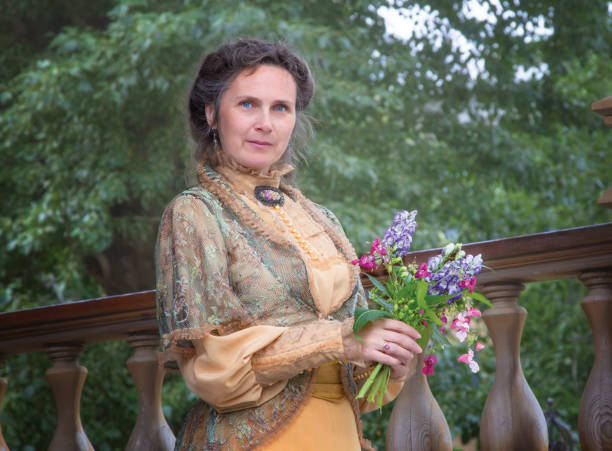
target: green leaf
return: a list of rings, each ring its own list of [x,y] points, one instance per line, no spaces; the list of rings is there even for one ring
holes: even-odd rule
[[[354,312],[354,316],[355,318],[360,316],[362,313],[366,312],[371,309],[363,308],[356,307]]]
[[[419,279],[417,283],[416,294],[416,299],[418,304],[421,308],[425,309],[427,308],[427,304],[425,300],[425,296],[428,285],[428,283],[423,279]]]
[[[379,297],[372,297],[372,300],[379,305],[389,312],[392,313],[393,311],[393,304],[389,303],[386,302]]]
[[[442,332],[438,329],[440,328],[432,328],[432,334],[431,338],[435,345],[445,345],[450,343],[446,335],[442,334]]]
[[[382,292],[385,296],[390,297],[389,293],[386,287],[379,281],[374,277],[369,274],[366,274],[366,275],[377,289]]]
[[[490,307],[492,307],[492,305],[490,301],[483,295],[475,291],[469,295],[471,298],[484,304]]]
[[[422,337],[417,340],[417,344],[425,351],[426,348],[432,333],[431,323],[424,325],[423,326],[422,322],[420,326],[416,326],[415,328],[419,333]]]
[[[389,312],[382,310],[366,310],[358,314],[356,312],[355,319],[353,329],[354,332],[358,332],[362,328],[369,322],[373,322],[380,318],[392,318],[392,316]]]
[[[442,322],[434,312],[430,310],[425,310],[424,315],[423,315],[425,319],[431,321],[437,325],[440,326],[444,324]]]
[[[452,297],[456,295],[427,295],[427,293],[424,297],[427,304],[427,305],[432,306],[443,303],[445,303]]]
[[[408,283],[410,284],[404,286],[399,289],[397,294],[399,299],[400,298],[414,298],[416,295],[416,287],[414,283]]]

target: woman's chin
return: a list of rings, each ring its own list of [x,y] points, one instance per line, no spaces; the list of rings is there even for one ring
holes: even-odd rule
[[[245,158],[240,161],[242,165],[254,170],[263,172],[263,173],[267,172],[270,167],[279,160],[277,159],[266,158],[262,158],[258,155],[254,155],[249,158]]]

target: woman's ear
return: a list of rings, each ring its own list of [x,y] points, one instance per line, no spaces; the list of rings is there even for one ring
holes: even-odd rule
[[[212,129],[216,129],[215,116],[215,109],[213,104],[206,104],[205,107],[206,118],[208,123]]]

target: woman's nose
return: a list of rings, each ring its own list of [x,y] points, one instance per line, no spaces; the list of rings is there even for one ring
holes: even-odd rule
[[[271,131],[272,127],[270,114],[269,112],[262,109],[259,114],[257,118],[256,129],[257,129],[263,132],[267,132]]]

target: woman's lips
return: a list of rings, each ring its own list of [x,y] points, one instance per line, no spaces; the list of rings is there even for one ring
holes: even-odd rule
[[[252,140],[248,140],[247,142],[253,146],[257,148],[266,148],[272,145],[271,144],[271,143],[266,141]]]

